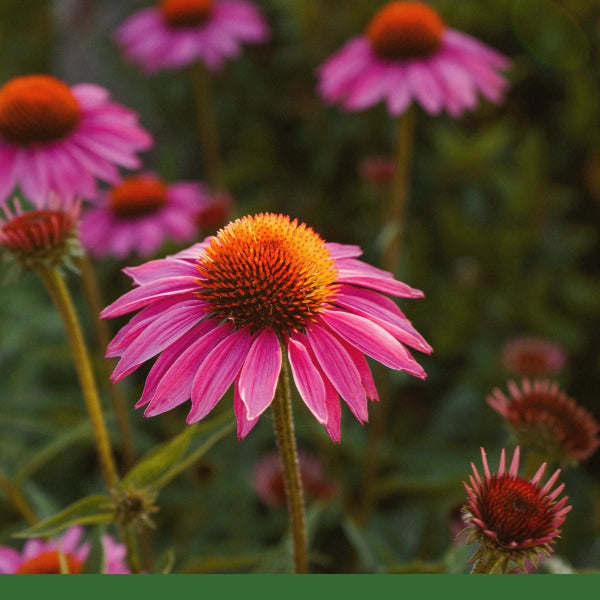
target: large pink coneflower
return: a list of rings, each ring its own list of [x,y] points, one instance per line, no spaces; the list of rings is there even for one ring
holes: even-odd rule
[[[530,559],[535,566],[539,557],[549,556],[561,532],[560,528],[572,506],[566,506],[568,496],[557,500],[564,488],[564,482],[551,491],[560,474],[560,469],[556,470],[543,486],[541,482],[547,465],[543,463],[530,481],[518,475],[520,449],[517,445],[510,466],[506,471],[505,449],[502,449],[498,471],[492,474],[488,465],[485,450],[481,448],[483,478],[471,462],[472,474],[469,478],[469,484],[463,482],[468,498],[463,517],[468,526],[461,534],[467,536],[467,544],[477,540],[480,546],[471,560],[475,564],[473,572],[491,572],[497,564],[505,572],[510,562],[516,563],[526,573],[525,560]]]
[[[169,184],[151,172],[127,177],[102,194],[98,201],[84,210],[80,227],[80,240],[92,256],[101,257],[112,255],[119,259],[135,253],[143,258],[156,252],[167,239],[179,242],[190,242],[197,232],[200,211],[211,203],[209,189],[201,182],[177,182]]]
[[[246,0],[161,0],[153,6],[134,13],[116,31],[116,39],[125,56],[148,74],[161,70],[182,68],[200,60],[211,70],[220,70],[228,59],[235,58],[241,53],[242,45],[260,43],[268,39],[270,31],[258,7],[253,3]]]
[[[0,574],[60,574],[65,572],[65,567],[69,574],[80,574],[90,551],[90,543],[82,542],[83,528],[79,526],[75,526],[68,529],[58,540],[44,540],[36,538],[29,539],[25,544],[21,552],[6,546],[0,547]],[[126,553],[126,547],[116,542],[110,535],[102,535],[102,543],[104,558],[104,565],[103,574],[130,574],[125,561]]]
[[[384,5],[372,18],[363,34],[353,38],[320,66],[317,73],[319,92],[328,103],[337,104],[347,111],[363,110],[385,100],[389,113],[395,117],[404,112],[414,100],[429,114],[438,114],[445,108],[454,118],[476,107],[478,93],[494,103],[502,101],[508,82],[497,72],[510,66],[507,58],[469,35],[447,27],[437,12],[423,2],[395,1]]]
[[[547,380],[532,380],[524,379],[520,388],[513,380],[508,383],[508,395],[504,394],[499,388],[495,388],[486,400],[490,406],[504,417],[506,425],[519,444],[540,453],[550,461],[576,464],[592,455],[600,445],[600,425],[590,412],[561,390],[558,383]]]
[[[387,295],[409,298],[422,298],[424,293],[394,279],[391,274],[359,261],[360,247],[326,242],[309,227],[280,214],[260,214],[235,220],[212,237],[170,257],[124,270],[137,286],[101,312],[101,318],[113,318],[141,309],[119,332],[108,346],[107,355],[121,357],[112,375],[113,382],[122,379],[151,357],[160,354],[150,371],[137,407],[146,406],[145,416],[162,414],[191,398],[191,408],[186,421],[191,424],[207,416],[233,383],[233,401],[238,423],[238,438],[244,438],[273,400],[285,352],[297,388],[304,403],[334,441],[340,441],[341,397],[360,423],[368,420],[368,399],[378,399],[366,355],[389,367],[424,379],[426,373],[405,348],[405,344],[428,354],[432,349]]]
[[[13,78],[0,87],[0,204],[18,187],[25,197],[34,203],[44,201],[52,191],[60,196],[78,196],[89,199],[96,195],[96,179],[111,183],[119,180],[118,166],[135,170],[141,165],[136,153],[151,148],[152,141],[151,135],[139,125],[136,113],[110,100],[109,91],[94,84],[81,84],[70,86],[58,79],[47,75],[33,74]]]

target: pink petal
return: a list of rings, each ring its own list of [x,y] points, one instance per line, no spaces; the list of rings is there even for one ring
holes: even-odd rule
[[[230,386],[239,372],[247,356],[251,343],[251,337],[246,330],[241,329],[232,333],[216,345],[204,358],[198,368],[192,384],[191,395],[192,407],[185,421],[189,424],[194,423],[208,414],[222,397]]]
[[[394,369],[404,370],[411,374],[424,379],[426,374],[420,365],[413,359],[405,348],[390,334],[378,325],[363,317],[347,312],[335,310],[326,310],[321,315],[322,319],[335,333],[366,354],[384,365]]]
[[[240,373],[238,384],[241,398],[247,409],[247,419],[251,421],[258,417],[271,403],[274,397],[282,363],[282,354],[279,340],[276,334],[270,329],[265,329],[257,335],[253,341]]]
[[[299,393],[305,403],[311,412],[321,424],[325,424],[327,420],[326,391],[323,379],[314,363],[309,350],[303,342],[298,339],[288,339],[287,349],[292,375]]]
[[[217,344],[231,335],[232,327],[228,322],[216,326],[216,320],[208,319],[196,328],[191,330],[186,339],[191,340],[188,336],[197,333],[199,337],[187,347],[182,348],[177,341],[175,345],[182,352],[169,363],[156,364],[157,370],[153,377],[154,381],[160,376],[145,412],[145,416],[154,416],[172,408],[184,402],[191,397],[192,383],[197,374],[204,359]],[[169,358],[174,357],[167,348],[159,358],[159,361],[167,352]],[[148,401],[143,396],[135,407],[137,407]],[[148,398],[152,390],[148,389]]]
[[[312,350],[322,369],[337,391],[346,402],[359,421],[364,422],[368,421],[367,398],[361,382],[360,375],[351,358],[343,347],[332,334],[318,324],[312,324],[306,336]]]
[[[245,438],[258,422],[259,417],[249,420],[246,415],[247,415],[246,407],[240,396],[238,382],[239,378],[234,383],[234,400],[233,404],[237,422],[237,438],[241,439]]]

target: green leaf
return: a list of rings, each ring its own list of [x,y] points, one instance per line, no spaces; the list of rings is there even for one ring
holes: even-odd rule
[[[91,495],[77,501],[59,513],[41,521],[23,531],[14,534],[14,536],[20,538],[43,537],[51,536],[68,528],[74,525],[84,525],[105,523],[112,522],[114,515],[114,510],[111,499],[107,496],[101,495]]]
[[[148,489],[152,491],[158,491],[178,475],[207,453],[215,444],[234,429],[235,421],[230,413],[224,413],[207,422],[202,422],[188,427],[180,434],[171,440],[160,445],[142,458],[123,479],[119,485],[120,489],[124,491],[131,487]]]
[[[175,556],[174,552],[172,548],[168,548],[159,556],[154,566],[153,571],[154,574],[167,574],[171,573],[175,563]]]

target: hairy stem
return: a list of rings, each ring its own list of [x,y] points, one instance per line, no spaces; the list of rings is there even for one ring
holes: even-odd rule
[[[272,410],[276,439],[283,470],[289,520],[293,545],[295,573],[308,573],[308,556],[303,487],[301,478],[294,430],[288,369],[284,359],[274,399],[272,405]]]

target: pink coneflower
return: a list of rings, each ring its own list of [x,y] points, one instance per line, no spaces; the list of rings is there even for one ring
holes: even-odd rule
[[[258,496],[266,505],[277,508],[286,507],[286,498],[283,468],[279,454],[271,453],[262,457],[256,466],[252,485]],[[316,457],[302,450],[297,453],[303,488],[306,498],[310,500],[331,498],[337,491],[337,487],[326,478],[321,461]]]
[[[505,470],[505,450],[502,448],[498,472],[491,475],[484,448],[481,452],[484,477],[480,476],[475,465],[471,463],[473,475],[469,476],[470,485],[463,482],[468,498],[467,504],[464,508],[464,519],[468,526],[461,534],[467,536],[467,543],[477,540],[481,545],[470,562],[475,562],[475,572],[477,572],[477,563],[491,567],[493,563],[501,563],[504,571],[511,560],[525,572],[524,560],[529,559],[535,565],[540,556],[549,556],[553,545],[561,532],[560,528],[572,506],[566,506],[567,496],[557,499],[564,489],[564,483],[551,491],[559,476],[560,469],[556,470],[542,487],[541,480],[547,465],[543,463],[530,481],[518,476],[520,450],[517,445],[508,471]]]
[[[600,425],[584,407],[580,406],[564,392],[560,389],[558,383],[545,380],[530,380],[524,379],[520,390],[514,380],[508,383],[509,397],[497,388],[493,390],[487,401],[491,407],[503,416],[510,430],[521,445],[543,453],[548,459],[562,463],[576,463],[591,456],[600,445]]]
[[[199,229],[206,233],[212,233],[223,226],[230,220],[234,207],[234,202],[231,196],[227,191],[219,190],[212,194],[206,203],[201,206],[196,215],[196,223]]]
[[[80,238],[82,243],[93,256],[100,257],[111,255],[121,259],[136,252],[139,256],[146,257],[156,252],[168,238],[178,242],[189,242],[198,231],[197,220],[198,211],[210,204],[210,195],[206,186],[198,182],[180,182],[168,184],[152,172],[127,177],[104,193],[96,203],[85,210],[82,217],[80,228]]]
[[[221,69],[227,59],[234,58],[240,54],[244,43],[249,44],[261,43],[268,39],[270,32],[257,6],[246,0],[161,0],[155,6],[138,11],[127,19],[117,30],[116,39],[125,56],[147,73],[168,69],[178,69],[201,59],[209,69],[215,71]]]
[[[59,574],[64,573],[65,566],[69,574],[80,574],[90,550],[90,545],[86,542],[81,542],[83,534],[83,527],[75,526],[70,528],[57,540],[45,541],[41,539],[33,538],[28,540],[20,553],[11,547],[0,547],[0,574]],[[103,535],[102,542],[104,557],[104,574],[129,574],[130,572],[125,562],[126,550],[124,546],[114,541],[110,535]]]
[[[422,378],[427,375],[403,344],[427,353],[432,349],[386,294],[409,298],[422,298],[424,293],[394,279],[392,275],[358,260],[362,250],[356,246],[325,242],[309,227],[280,214],[260,214],[235,220],[212,237],[173,256],[124,270],[137,286],[101,312],[101,318],[114,318],[143,308],[116,336],[108,346],[107,355],[121,357],[111,377],[116,382],[137,369],[143,362],[160,353],[148,375],[143,393],[135,407],[146,406],[145,416],[154,416],[169,410],[191,398],[191,408],[186,421],[191,424],[205,417],[234,383],[234,408],[238,423],[238,438],[244,438],[273,400],[284,353],[288,356],[295,385],[311,413],[326,429],[333,441],[340,441],[341,396],[360,423],[368,420],[367,401],[378,397],[365,354],[391,368]]]
[[[77,228],[81,202],[70,198],[62,199],[52,195],[39,208],[32,210],[24,209],[19,201],[15,199],[12,211],[7,203],[2,209],[3,216],[0,216],[0,249],[4,250],[14,258],[21,267],[27,270],[43,264],[50,267],[69,264],[72,258],[81,254],[81,250],[77,236]]]
[[[139,124],[135,113],[119,104],[110,101],[108,91],[96,85],[80,84],[71,87],[54,77],[34,74],[13,78],[0,88],[0,204],[18,185],[26,198],[34,203],[42,201],[52,192],[62,197],[69,196],[93,197],[96,193],[96,178],[111,183],[119,179],[118,167],[139,168],[139,160],[135,153],[152,147],[152,138]]]
[[[466,110],[472,110],[476,107],[478,93],[494,103],[501,102],[508,83],[497,71],[510,66],[507,58],[470,36],[447,27],[435,10],[421,2],[398,1],[388,3],[376,13],[367,26],[364,34],[353,38],[317,69],[319,92],[327,102],[340,104],[343,109],[350,111],[363,110],[385,99],[390,115],[397,116],[406,110],[414,99],[428,114],[437,114],[445,108],[453,116],[458,117]]]
[[[521,336],[509,340],[505,345],[502,352],[502,361],[506,369],[516,375],[531,377],[557,374],[566,366],[566,352],[561,345],[545,338],[530,336]]]

